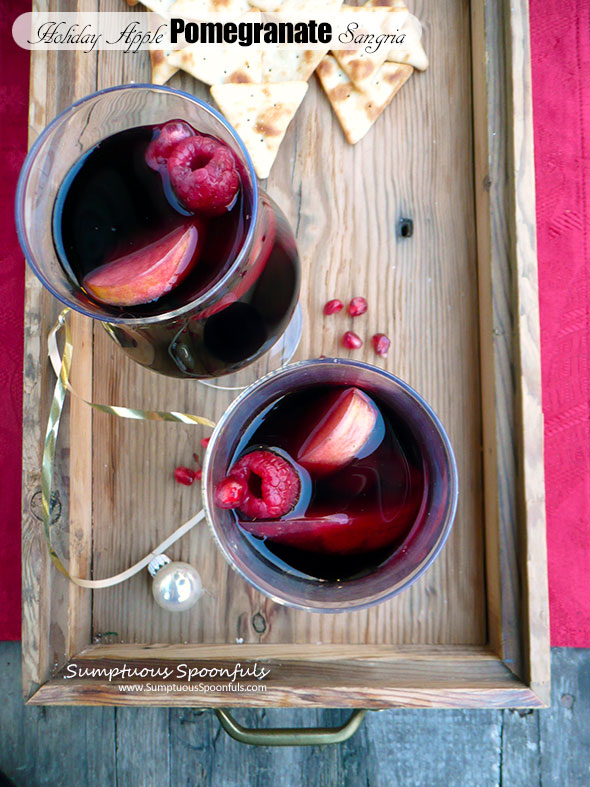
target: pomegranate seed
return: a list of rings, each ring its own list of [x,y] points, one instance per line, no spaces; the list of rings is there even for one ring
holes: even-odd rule
[[[323,310],[325,315],[331,315],[340,312],[343,308],[343,303],[338,299],[332,299],[326,303]]]
[[[207,437],[206,438],[202,438],[200,441],[201,446],[205,449],[206,449],[209,443],[211,438]]]
[[[196,480],[201,480],[202,478],[203,472],[201,469],[197,469],[199,470],[195,471],[195,476]]]
[[[344,332],[342,339],[342,343],[345,348],[350,349],[358,349],[362,347],[363,343],[361,339],[358,335],[351,331]]]
[[[381,333],[376,333],[372,338],[374,348],[376,353],[384,358],[387,354],[391,345],[391,341],[385,334]]]
[[[247,491],[247,485],[240,480],[230,477],[225,477],[217,486],[215,492],[215,499],[218,506],[225,509],[230,509],[236,507],[243,499]]]
[[[348,308],[349,315],[353,317],[359,316],[363,314],[367,311],[368,307],[367,300],[363,297],[359,296],[353,298],[350,302]]]
[[[193,454],[193,459],[194,461],[197,465],[201,463],[200,462],[198,454],[195,451]]]
[[[193,470],[185,466],[180,466],[174,469],[174,474],[175,480],[179,483],[184,485],[191,486],[196,476]]]

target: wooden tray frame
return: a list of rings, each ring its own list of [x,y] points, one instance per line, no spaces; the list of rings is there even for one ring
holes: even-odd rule
[[[243,645],[239,658],[267,661],[275,674],[263,695],[210,694],[194,700],[189,695],[121,694],[116,685],[100,680],[63,680],[55,671],[64,664],[52,663],[55,648],[48,601],[54,579],[39,523],[40,449],[53,382],[46,363],[44,341],[57,307],[27,270],[24,383],[23,581],[23,693],[30,704],[319,706],[350,707],[541,707],[549,704],[549,652],[539,326],[537,280],[533,145],[528,0],[472,1],[471,15],[475,174],[484,454],[486,597],[489,641],[487,647],[445,646],[375,646]],[[193,659],[203,663],[233,661],[234,646],[88,644],[82,591],[70,584],[64,600],[68,621],[60,643],[67,659],[94,665],[132,663],[150,665]],[[31,142],[46,124],[46,76],[50,54],[39,52],[32,57],[30,130]],[[81,445],[71,452],[71,472],[81,484],[92,485],[87,450]],[[75,385],[86,396],[91,373],[79,352]],[[73,328],[78,347],[91,340],[87,320],[74,319]],[[88,422],[86,407],[73,400],[69,418]],[[75,78],[83,80],[86,60],[76,53]],[[72,549],[71,569],[84,564],[85,555]],[[70,518],[83,502],[70,500]]]

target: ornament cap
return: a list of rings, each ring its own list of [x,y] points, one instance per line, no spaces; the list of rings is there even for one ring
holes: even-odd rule
[[[171,563],[171,559],[164,554],[159,554],[154,556],[150,562],[147,567],[149,574],[153,577],[157,574],[159,570],[170,563]]]

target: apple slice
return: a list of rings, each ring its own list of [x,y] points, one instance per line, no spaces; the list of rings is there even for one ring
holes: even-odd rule
[[[353,460],[367,444],[374,432],[379,416],[378,410],[369,397],[357,388],[348,388],[334,399],[332,396],[325,407],[321,411],[316,425],[300,447],[297,456],[297,462],[311,472],[325,474],[344,466]]]
[[[339,513],[281,520],[253,521],[240,520],[239,524],[245,530],[254,535],[285,546],[325,555],[352,555],[365,553],[380,549],[401,540],[408,532],[417,517],[420,506],[420,497],[416,495],[408,498],[388,511],[388,520],[384,521],[382,517],[375,513],[364,512],[352,513]]]
[[[161,297],[182,281],[194,267],[204,238],[203,226],[195,222],[180,226],[160,239],[138,250],[102,265],[87,275],[83,281],[83,286],[95,299],[103,303],[116,306],[132,306],[151,302]]]

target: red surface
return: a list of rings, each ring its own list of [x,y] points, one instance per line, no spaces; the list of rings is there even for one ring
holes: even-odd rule
[[[590,646],[590,375],[588,352],[590,337],[589,297],[590,229],[590,3],[586,0],[531,0],[531,24],[536,148],[538,239],[544,398],[549,568],[552,644],[558,646]],[[28,77],[28,54],[12,43],[9,32],[16,14],[29,9],[29,0],[4,0],[0,22],[0,138],[2,142],[3,167],[0,182],[0,219],[2,230],[0,292],[0,413],[0,499],[3,505],[0,520],[0,639],[17,639],[20,631],[19,569],[22,311],[23,261],[14,235],[12,204],[17,173],[25,151]]]
[[[574,0],[565,3],[554,0],[533,0],[531,7],[531,30],[536,158],[537,214],[545,434],[546,497],[548,520],[548,551],[552,645],[590,647],[590,371],[589,367],[590,307],[590,7],[588,0]]]
[[[29,10],[28,4],[22,0],[3,0],[0,18],[0,132],[2,163],[0,176],[0,467],[0,639],[20,639],[20,520],[22,408],[23,296],[24,264],[14,229],[13,208],[15,186],[26,148],[28,101],[28,69],[29,53],[17,47],[12,40],[11,29],[15,17],[24,10]]]

